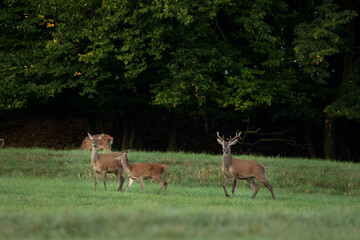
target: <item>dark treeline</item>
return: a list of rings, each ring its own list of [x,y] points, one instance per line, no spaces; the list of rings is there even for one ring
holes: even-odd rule
[[[14,118],[26,116],[60,118],[67,116],[87,119],[85,130],[72,133],[80,135],[75,139],[86,136],[86,131],[93,133],[105,131],[115,137],[116,149],[134,148],[140,149],[197,151],[215,152],[217,131],[226,136],[234,135],[237,129],[247,133],[240,148],[244,152],[268,154],[282,154],[359,161],[360,113],[360,47],[359,0],[319,1],[259,0],[174,1],[92,0],[41,0],[35,1],[5,0],[0,3],[0,101],[1,129]],[[0,137],[5,138],[16,128],[6,128]],[[65,136],[70,133],[62,132],[56,134]]]

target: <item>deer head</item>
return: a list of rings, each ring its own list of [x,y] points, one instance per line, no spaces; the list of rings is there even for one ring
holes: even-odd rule
[[[220,137],[219,132],[217,132],[217,136],[218,136],[217,140],[220,145],[222,145],[223,149],[223,153],[226,154],[230,153],[230,150],[231,146],[235,145],[240,137],[241,133],[240,131],[238,134],[237,132],[235,137],[231,138],[228,140],[224,140],[224,138]]]
[[[92,141],[92,146],[95,148],[97,148],[101,139],[104,135],[104,133],[99,136],[99,137],[94,139],[90,134],[89,132],[88,135]]]

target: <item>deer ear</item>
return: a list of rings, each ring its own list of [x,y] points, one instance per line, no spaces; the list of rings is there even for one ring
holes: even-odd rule
[[[230,141],[229,145],[231,146],[236,144],[238,140],[239,139],[234,139],[236,140]]]
[[[92,139],[93,139],[91,135],[90,134],[89,132],[88,135],[92,141]]]
[[[217,142],[221,145],[223,145],[223,141],[221,139],[217,138]]]

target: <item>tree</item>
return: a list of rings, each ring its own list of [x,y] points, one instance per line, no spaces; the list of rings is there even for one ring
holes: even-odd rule
[[[345,69],[342,78],[340,73],[333,76],[331,73],[335,71],[336,65],[329,63],[336,58],[341,58],[345,51],[348,42],[345,36],[341,35],[344,31],[344,26],[352,21],[357,15],[355,11],[347,9],[341,11],[337,11],[339,7],[331,1],[326,1],[322,4],[309,9],[313,12],[313,18],[306,22],[298,24],[295,28],[295,33],[296,37],[294,41],[294,45],[295,55],[299,64],[302,68],[304,73],[316,84],[320,84],[329,90],[326,98],[339,98],[339,94],[338,86],[342,89],[347,85],[348,79],[349,71]],[[324,154],[326,159],[336,159],[335,138],[335,121],[334,106],[331,99],[321,110],[325,112],[324,141]],[[349,102],[352,97],[347,94],[345,102]],[[358,108],[358,104],[354,104],[355,108]],[[352,65],[352,63],[346,62],[346,64]]]

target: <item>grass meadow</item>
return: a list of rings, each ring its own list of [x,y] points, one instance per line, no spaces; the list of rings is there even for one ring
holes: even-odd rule
[[[134,182],[127,193],[123,193],[128,181],[125,171],[123,175],[126,179],[122,192],[117,192],[117,181],[114,175],[108,175],[106,192],[100,176],[96,192],[94,188],[94,175],[90,163],[90,152],[75,150],[58,151],[46,149],[25,149],[5,148],[0,151],[0,239],[102,239],[114,237],[120,239],[231,239],[235,238],[250,239],[360,239],[360,164],[330,161],[293,158],[250,156],[237,156],[256,160],[265,165],[267,179],[272,185],[277,199],[272,201],[270,192],[257,181],[260,190],[255,199],[250,199],[253,191],[245,181],[239,181],[233,198],[226,198],[222,188],[221,155],[150,152],[135,151],[128,154],[129,162],[159,162],[167,165],[166,179],[169,183],[167,196],[155,194],[161,185],[153,181],[145,181],[144,186],[146,194],[142,193],[139,182]],[[228,192],[231,192],[232,181],[228,181]]]

